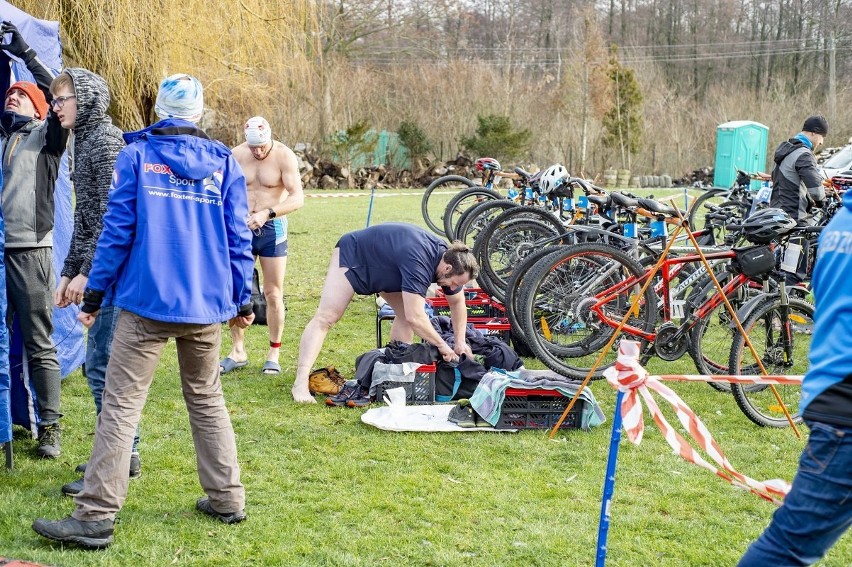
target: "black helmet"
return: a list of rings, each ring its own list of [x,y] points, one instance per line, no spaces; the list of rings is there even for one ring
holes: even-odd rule
[[[790,232],[798,223],[780,208],[766,208],[755,213],[746,219],[743,224],[744,236],[751,242],[759,244],[766,244]]]

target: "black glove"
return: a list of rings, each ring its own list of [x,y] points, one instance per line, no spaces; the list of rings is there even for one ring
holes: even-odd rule
[[[0,33],[2,33],[2,39],[5,39],[5,35],[9,34],[11,38],[8,44],[0,43],[0,49],[4,50],[11,55],[15,56],[22,59],[26,59],[31,55],[35,54],[23,38],[20,32],[15,25],[8,21],[3,21],[0,25]]]

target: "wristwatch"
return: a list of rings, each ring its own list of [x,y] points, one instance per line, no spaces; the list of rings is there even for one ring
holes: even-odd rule
[[[268,212],[269,214],[268,218],[271,219],[275,218],[276,217],[276,213],[273,208],[268,208]]]

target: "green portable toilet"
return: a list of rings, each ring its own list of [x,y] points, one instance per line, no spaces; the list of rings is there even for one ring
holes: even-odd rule
[[[718,187],[729,187],[733,185],[737,174],[737,168],[749,172],[766,171],[767,146],[769,129],[765,125],[752,121],[731,121],[718,125],[717,130],[717,137],[713,184]]]

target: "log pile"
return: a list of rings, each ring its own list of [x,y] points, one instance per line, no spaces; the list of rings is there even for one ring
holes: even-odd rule
[[[427,160],[415,160],[411,169],[397,169],[386,165],[352,168],[323,158],[308,144],[298,143],[292,148],[296,156],[304,189],[342,189],[367,190],[371,189],[425,187],[438,177],[451,174],[459,175],[478,180],[479,174],[473,166],[473,161],[467,156],[461,153],[452,161],[431,163]]]

